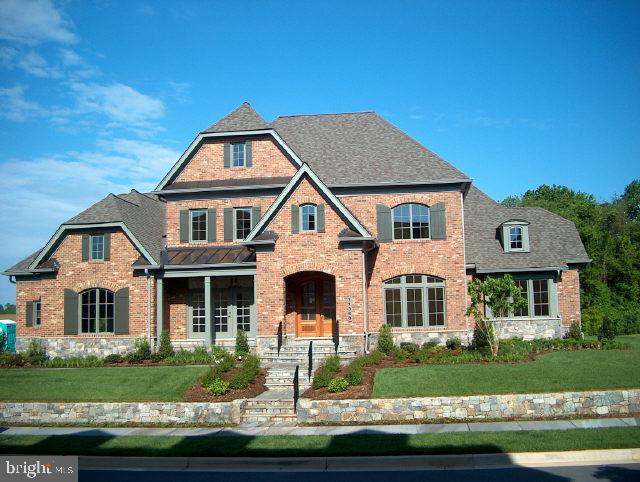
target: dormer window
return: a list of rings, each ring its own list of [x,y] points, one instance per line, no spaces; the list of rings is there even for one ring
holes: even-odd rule
[[[529,252],[529,242],[528,223],[524,221],[510,221],[503,224],[502,229],[502,238],[504,250],[506,252]]]
[[[246,146],[245,142],[237,142],[231,144],[232,148],[232,167],[246,167]]]

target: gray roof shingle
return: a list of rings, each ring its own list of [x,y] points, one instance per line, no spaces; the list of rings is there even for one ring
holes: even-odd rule
[[[468,181],[467,176],[384,119],[374,112],[289,116],[278,117],[271,125],[303,162],[307,163],[328,186],[345,185],[359,185],[389,183],[409,183],[457,181]]]
[[[588,262],[588,257],[574,223],[562,217],[541,208],[510,208],[500,205],[473,185],[464,199],[466,258],[467,264],[475,264],[477,270],[502,270],[553,267],[564,267],[569,263]],[[517,219],[529,222],[530,253],[505,253],[500,241],[498,229],[504,222]]]
[[[267,129],[269,127],[265,120],[246,102],[245,102],[236,109],[203,131],[205,133],[213,133],[233,131],[256,130]]]

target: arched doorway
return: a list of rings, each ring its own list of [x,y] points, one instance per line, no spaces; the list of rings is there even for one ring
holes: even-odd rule
[[[335,276],[319,272],[303,272],[288,276],[286,280],[287,298],[292,301],[295,318],[295,332],[298,337],[315,337],[332,336],[336,315]]]

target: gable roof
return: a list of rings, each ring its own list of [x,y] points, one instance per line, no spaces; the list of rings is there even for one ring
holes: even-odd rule
[[[278,117],[271,125],[304,162],[308,164],[326,184],[332,187],[340,185],[366,185],[416,183],[467,182],[469,178],[460,171],[374,112],[287,116]]]
[[[344,219],[362,238],[373,239],[372,235],[368,231],[360,222],[329,189],[319,178],[307,164],[303,164],[262,217],[249,234],[243,243],[251,245],[254,240],[268,225],[300,183],[305,176],[312,182],[318,190],[338,212]]]
[[[111,194],[62,224],[45,247],[20,262],[5,272],[7,274],[27,274],[43,268],[51,269],[46,263],[46,257],[52,252],[61,236],[67,231],[91,227],[121,227],[150,263],[157,264],[163,247],[163,239],[165,219],[165,203],[159,200],[157,196],[150,194],[143,194],[133,189],[130,193],[117,195]]]
[[[497,203],[475,186],[471,186],[464,200],[464,223],[467,265],[474,264],[477,272],[482,272],[552,268],[564,269],[569,264],[589,263],[589,259],[574,223],[562,217],[541,208],[508,208]],[[530,251],[505,253],[499,237],[498,229],[504,223],[513,220],[521,220],[529,222],[529,233]]]
[[[239,106],[239,107],[203,131],[205,133],[213,133],[233,131],[259,130],[268,128],[269,127],[266,121],[251,107],[249,103],[245,102]]]

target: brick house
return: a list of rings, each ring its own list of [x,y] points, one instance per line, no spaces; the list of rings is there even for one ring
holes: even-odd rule
[[[326,339],[358,351],[375,340],[382,324],[390,324],[398,341],[444,340],[453,337],[469,342],[474,322],[466,317],[467,283],[472,277],[511,273],[521,286],[529,307],[498,321],[501,336],[545,337],[560,336],[572,322],[581,320],[578,270],[589,260],[573,223],[539,208],[504,208],[476,188],[468,177],[373,112],[283,117],[268,124],[246,103],[199,134],[153,192],[110,195],[61,225],[44,247],[5,272],[16,283],[18,345],[23,349],[31,337],[41,338],[51,355],[98,354],[129,351],[136,338],[147,337],[152,343],[160,331],[168,330],[176,347],[218,344],[233,346],[237,330],[245,330],[259,353],[300,340]]]

